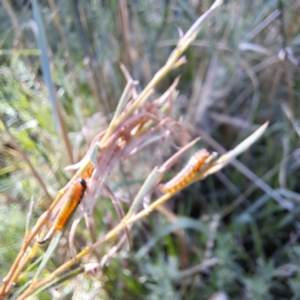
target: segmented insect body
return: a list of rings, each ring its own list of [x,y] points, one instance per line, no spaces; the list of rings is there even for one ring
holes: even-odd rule
[[[182,188],[184,186],[193,178],[203,165],[205,161],[209,156],[208,150],[202,149],[198,151],[190,158],[190,159],[187,164],[173,179],[166,183],[159,186],[160,191],[163,193],[168,193],[175,192]]]
[[[67,198],[62,208],[58,213],[50,229],[43,240],[38,242],[41,244],[45,243],[47,241],[52,237],[55,232],[59,231],[63,228],[70,217],[75,210],[78,205],[83,197],[84,193],[86,189],[86,182],[84,179],[80,178],[72,184],[68,193]]]

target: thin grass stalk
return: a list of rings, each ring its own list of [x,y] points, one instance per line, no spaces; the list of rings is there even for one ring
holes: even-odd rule
[[[12,143],[19,153],[24,161],[26,162],[34,178],[36,178],[37,181],[41,187],[44,192],[44,193],[49,200],[52,200],[52,198],[47,189],[42,179],[31,163],[29,159],[12,134],[6,124],[1,115],[0,116],[0,120],[2,123],[6,131],[10,138],[11,143]]]
[[[122,60],[127,68],[129,68],[132,61],[132,49],[130,41],[130,35],[129,20],[126,0],[121,0],[123,1],[119,1],[119,11],[121,24],[121,32],[122,32],[124,36],[124,41],[125,49],[126,50],[121,52],[122,58]]]
[[[268,194],[283,207],[289,211],[293,209],[293,205],[294,204],[289,201],[282,198],[278,193],[262,180],[255,174],[244,165],[238,161],[229,156],[233,155],[229,151],[227,154],[227,158],[225,157],[226,160],[229,159],[230,163],[234,166],[243,174],[252,181],[265,192]],[[203,137],[210,144],[221,153],[226,153],[225,149],[202,130],[200,130],[202,138]],[[268,122],[263,125],[263,126],[267,125]],[[218,169],[219,167],[217,164],[216,168]]]
[[[65,148],[68,158],[70,163],[73,164],[73,157],[70,144],[67,133],[64,121],[62,116],[61,107],[58,102],[58,100],[54,90],[50,68],[50,64],[47,51],[47,45],[45,32],[42,18],[37,0],[31,0],[33,8],[33,15],[38,27],[38,31],[33,31],[37,34],[36,38],[41,52],[40,54],[40,58],[43,71],[43,76],[48,92],[53,115],[56,127],[58,126]]]
[[[85,57],[83,62],[86,69],[87,76],[91,87],[94,99],[96,99],[96,106],[98,111],[100,112],[102,109],[101,102],[101,98],[100,93],[98,89],[97,82],[94,75],[94,72],[91,66],[90,59],[91,58]],[[103,111],[108,112],[107,108],[106,107]]]
[[[144,199],[144,198],[149,192],[153,187],[161,176],[161,173],[159,172],[157,167],[155,167],[151,172],[148,177],[145,181],[143,185],[139,191],[137,195],[133,201],[128,212],[123,220],[129,219],[128,218],[132,215],[138,210],[141,203]]]
[[[84,272],[84,268],[80,267],[76,268],[77,269],[72,270],[66,274],[56,279],[47,285],[43,286],[41,289],[37,290],[36,291],[32,296],[32,297],[36,297],[38,294],[46,289],[50,289],[50,288],[58,285],[81,274]]]
[[[288,58],[289,54],[287,50],[287,46],[291,43],[289,43],[285,28],[285,14],[284,5],[282,0],[278,0],[278,8],[280,12],[279,16],[279,20],[280,32],[282,40],[282,50],[284,54],[283,62],[285,79],[287,86],[287,92],[289,105],[291,110],[293,111],[294,107],[294,98],[293,85],[294,87],[292,72],[290,67]]]
[[[62,46],[64,54],[63,57],[64,57],[66,61],[66,65],[70,75],[71,80],[75,83],[75,93],[78,97],[81,94],[77,84],[77,80],[75,72],[73,72],[72,68],[72,64],[69,53],[69,47],[67,41],[67,40],[64,36],[60,19],[57,7],[55,1],[56,0],[48,0],[51,11],[52,11],[54,23],[55,27],[58,32]],[[99,103],[99,107],[100,109],[100,105]]]
[[[11,1],[9,0],[3,0],[2,3],[2,4],[7,12],[7,13],[9,16],[13,26],[15,33],[14,48],[16,48],[17,45],[20,40],[22,46],[25,48],[26,48],[25,38],[23,32],[20,27],[18,20],[15,14],[11,5]],[[24,57],[24,60],[27,65],[29,65],[29,61],[27,57]],[[16,50],[18,50],[17,49],[13,49]]]
[[[65,38],[64,37],[62,28],[58,12],[55,2],[55,0],[48,0],[51,11],[52,11],[54,24],[59,35],[60,39],[60,41],[62,44],[63,49],[65,53],[66,63],[67,61],[67,65],[69,72],[72,74],[73,80],[74,78],[72,70],[72,65],[69,56],[69,48]]]
[[[20,33],[20,27],[16,16],[13,10],[11,5],[10,0],[3,0],[2,3],[2,4],[7,12],[7,13],[9,16],[14,29],[18,35],[19,31]]]
[[[198,33],[203,22],[207,20],[223,2],[222,0],[217,0],[206,13],[201,16],[188,31],[179,41],[176,47],[170,55],[165,65],[155,74],[153,78],[138,96],[133,104],[115,123],[114,127],[116,127],[123,123],[135,110],[147,100],[146,96],[173,68],[177,61],[183,53],[188,47],[196,38],[197,33]],[[105,143],[109,136],[108,132],[101,141],[100,145],[103,147]]]
[[[117,119],[120,115],[121,113],[124,109],[132,91],[132,90],[138,83],[137,81],[129,80],[127,83],[125,88],[122,94],[119,102],[113,117],[110,123],[108,128],[107,133],[108,136],[113,133],[114,129],[116,128],[115,123]]]
[[[34,203],[35,205],[34,200],[34,198],[32,197],[30,201],[29,208],[29,210],[27,214],[26,222],[25,233],[25,237],[27,237],[30,231],[31,224],[33,213]]]
[[[103,110],[106,116],[110,111],[109,103],[104,95],[101,95],[101,87],[99,86],[100,82],[97,70],[94,65],[94,55],[93,50],[89,44],[87,39],[87,35],[82,23],[81,13],[79,7],[80,4],[78,0],[72,0],[70,6],[71,4],[71,8],[74,18],[75,26],[79,36],[84,53],[85,58],[84,61],[90,75],[90,82],[93,92],[95,98],[97,102],[97,106],[103,104]]]

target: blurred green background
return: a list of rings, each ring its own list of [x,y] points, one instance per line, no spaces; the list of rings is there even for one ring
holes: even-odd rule
[[[173,214],[173,222],[156,212],[137,224],[131,232],[131,249],[123,248],[95,278],[82,274],[41,295],[39,299],[165,299],[300,299],[300,250],[299,195],[300,133],[299,117],[300,109],[300,4],[298,0],[228,0],[203,27],[195,42],[186,52],[187,63],[169,74],[154,92],[158,95],[166,90],[177,75],[181,75],[178,98],[174,104],[174,113],[192,137],[202,136],[201,146],[219,152],[231,149],[266,121],[271,121],[268,130],[261,140],[238,158],[241,164],[229,166],[202,182],[196,183],[173,197],[166,206]],[[72,175],[64,171],[64,167],[81,159],[93,137],[107,126],[126,83],[120,70],[119,63],[123,62],[134,79],[140,81],[140,90],[164,64],[179,38],[213,2],[208,0],[141,0],[57,1],[1,0],[0,8],[0,115],[14,138],[10,136],[0,121],[0,279],[4,277],[18,252],[23,237],[30,200],[35,199],[33,222],[48,207],[49,203],[41,186],[32,173],[21,153],[25,153],[53,197]],[[152,147],[123,162],[111,174],[109,185],[120,198],[131,199],[154,165],[159,165],[177,150],[173,144]],[[92,215],[97,222],[97,235],[105,232],[119,222],[109,198],[100,198]],[[70,256],[68,242],[61,245],[60,254],[52,260],[52,271]],[[79,250],[90,238],[82,223],[75,243]],[[93,259],[102,257],[114,244],[107,244],[94,255]],[[182,167],[186,159],[182,159],[168,174],[171,179]],[[212,266],[203,267],[202,262],[215,260]],[[53,110],[53,101],[59,102],[59,112]],[[183,146],[176,137],[173,143]],[[293,209],[285,209],[283,202]]]

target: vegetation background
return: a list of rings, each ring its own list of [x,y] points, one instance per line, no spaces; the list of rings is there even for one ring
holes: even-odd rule
[[[96,277],[81,274],[42,294],[40,299],[153,299],[274,299],[300,299],[300,246],[299,200],[300,130],[298,122],[300,110],[300,2],[296,0],[228,0],[213,18],[205,23],[197,39],[186,52],[187,63],[167,76],[160,84],[155,93],[163,93],[178,75],[182,75],[178,88],[180,93],[172,109],[191,137],[202,136],[201,147],[220,152],[232,148],[268,119],[270,125],[264,137],[239,158],[240,164],[231,165],[202,182],[195,183],[172,198],[165,206],[169,213],[169,217],[154,213],[135,226],[131,233],[131,249],[124,248],[113,257]],[[81,159],[93,137],[107,126],[126,83],[120,70],[119,62],[124,63],[132,76],[143,88],[164,63],[177,43],[181,31],[185,32],[213,2],[208,0],[160,0],[38,1],[45,30],[40,32],[47,41],[49,62],[41,60],[39,54],[44,51],[37,42],[37,23],[29,0],[1,0],[0,8],[0,115],[14,137],[20,149],[14,143],[0,122],[0,279],[5,276],[18,252],[22,241],[30,199],[35,198],[34,215],[35,220],[49,205],[40,184],[36,180],[21,153],[26,153],[35,170],[39,173],[52,197],[72,176],[62,169],[68,165]],[[154,165],[159,165],[188,140],[188,135],[177,134],[169,144],[156,144],[124,162],[110,176],[110,187],[121,199],[131,199]],[[97,223],[97,235],[107,231],[119,222],[110,199],[98,199],[93,215]],[[65,240],[51,262],[53,270],[70,256],[68,244]],[[89,238],[83,221],[75,241],[78,248]],[[201,269],[201,262],[215,257],[219,261],[213,266]],[[58,132],[62,122],[64,122],[70,148]],[[184,158],[167,175],[172,178],[184,165]],[[50,109],[55,98],[61,106],[58,115]],[[97,253],[101,257],[114,244],[107,244]],[[292,209],[288,210],[274,196],[289,204]],[[52,76],[48,78],[43,64],[47,65]],[[263,190],[257,186],[259,182],[268,188]],[[49,86],[53,86],[53,93],[48,93]]]

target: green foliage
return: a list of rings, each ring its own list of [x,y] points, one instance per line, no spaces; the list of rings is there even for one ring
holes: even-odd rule
[[[0,206],[0,245],[1,243],[0,252],[0,258],[1,256],[0,265],[0,277],[3,279],[7,271],[13,262],[19,250],[24,233],[25,227],[26,214],[23,213],[20,208],[18,204],[10,204],[9,206]]]
[[[185,128],[198,135],[202,129],[226,149],[231,149],[261,123],[270,120],[271,124],[263,140],[239,158],[240,162],[272,188],[275,194],[294,205],[293,211],[287,211],[267,193],[256,186],[257,182],[245,175],[246,171],[230,166],[206,181],[194,184],[174,197],[168,208],[177,216],[173,223],[157,213],[131,232],[131,249],[128,253],[125,247],[109,260],[96,279],[80,274],[50,290],[51,296],[44,291],[40,299],[68,298],[76,290],[81,300],[94,294],[102,299],[207,299],[217,291],[224,291],[230,299],[300,299],[299,199],[299,134],[297,124],[299,113],[300,77],[295,61],[299,60],[299,6],[296,1],[234,1],[230,0],[212,22],[205,24],[196,42],[186,53],[188,63],[170,74],[156,92],[164,91],[177,74],[182,74],[179,101],[173,104],[173,113],[182,117]],[[80,1],[56,2],[57,12],[45,0],[39,2],[49,48],[41,50],[50,57],[48,67],[71,144],[75,161],[80,159],[94,136],[105,128],[125,85],[117,63],[127,61],[127,66],[134,79],[144,85],[166,60],[178,41],[178,27],[186,31],[197,16],[208,9],[208,1],[127,1],[129,20],[129,47],[120,12],[119,1]],[[31,29],[32,11],[28,7],[15,4],[12,15],[6,13],[6,6],[0,10],[0,114],[17,142],[41,177],[53,197],[72,175],[62,170],[69,163],[60,135],[56,133],[47,90],[42,78],[42,65],[34,51],[38,49]],[[4,278],[19,250],[24,233],[30,199],[34,199],[34,221],[48,206],[49,202],[0,121],[0,279]],[[164,149],[172,147],[160,144],[141,154],[112,172],[110,186],[121,199],[131,199],[150,169],[171,155]],[[98,236],[116,224],[116,214],[109,200],[100,198],[93,213]],[[214,266],[181,278],[181,272],[205,261],[207,251],[219,261]],[[75,237],[75,249],[82,249],[91,235],[82,221]],[[52,262],[53,270],[71,256],[67,241]],[[90,260],[99,260],[113,245],[109,244],[100,250]],[[221,217],[213,237],[211,231],[212,217],[216,214]],[[280,16],[275,14],[281,2],[283,6],[284,23],[280,26]],[[209,139],[202,138],[203,148],[216,147]],[[288,117],[281,108],[284,102],[294,116]],[[186,136],[174,135],[176,144],[180,145]],[[170,173],[172,178],[182,166],[180,161]],[[290,59],[279,59],[285,46]],[[18,50],[31,49],[30,55],[21,55]],[[184,233],[183,245],[178,232]],[[55,25],[55,17],[59,17],[60,23]],[[213,243],[211,249],[207,246],[210,239]],[[83,288],[77,291],[79,282]],[[13,25],[16,19],[18,28]]]

